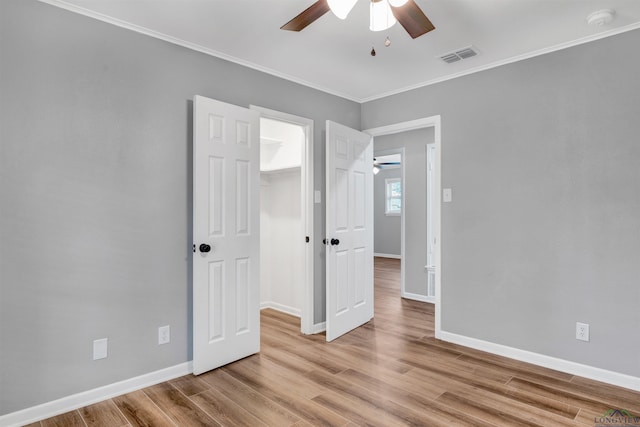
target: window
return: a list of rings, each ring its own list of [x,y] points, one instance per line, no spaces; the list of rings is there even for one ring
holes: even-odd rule
[[[402,186],[400,178],[389,178],[385,180],[385,215],[400,215],[401,211],[402,197]]]

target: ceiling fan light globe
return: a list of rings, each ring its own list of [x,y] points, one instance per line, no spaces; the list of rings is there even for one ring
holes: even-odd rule
[[[390,5],[394,7],[401,7],[406,4],[408,0],[388,0]]]
[[[394,16],[387,0],[380,0],[376,1],[371,1],[370,6],[370,31],[383,31],[393,26],[397,21]]]
[[[333,13],[337,17],[342,20],[346,19],[346,18],[354,6],[357,0],[327,0],[330,9]]]

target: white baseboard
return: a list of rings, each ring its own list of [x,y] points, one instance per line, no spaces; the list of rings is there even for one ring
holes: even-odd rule
[[[290,307],[285,305],[270,301],[260,302],[260,309],[272,309],[278,311],[297,317],[301,318],[301,310],[296,308]]]
[[[630,389],[640,391],[640,378],[616,372],[581,364],[574,362],[507,346],[464,336],[448,332],[440,331],[437,337],[442,340],[502,356],[548,368]]]
[[[379,257],[397,259],[402,259],[402,256],[400,255],[391,254],[377,253],[373,253],[374,257]]]
[[[402,292],[401,295],[402,298],[413,300],[430,303],[435,303],[435,297],[431,297],[424,295],[405,292]]]
[[[104,386],[69,396],[22,410],[0,416],[0,425],[8,427],[25,425],[99,402],[124,394],[183,376],[193,372],[193,365],[190,361],[184,363]]]
[[[322,322],[320,323],[314,324],[313,327],[312,333],[315,334],[323,332],[327,331],[326,330],[326,322]]]

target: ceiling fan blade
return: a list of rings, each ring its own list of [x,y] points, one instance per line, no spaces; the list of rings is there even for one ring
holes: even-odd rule
[[[408,0],[403,6],[397,7],[391,6],[392,12],[399,23],[403,26],[410,36],[414,39],[435,29],[435,27],[419,7],[413,0]]]
[[[330,10],[327,0],[319,0],[281,27],[282,30],[296,31],[300,31],[312,23]]]

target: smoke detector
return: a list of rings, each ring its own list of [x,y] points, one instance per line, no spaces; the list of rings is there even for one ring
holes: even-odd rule
[[[599,27],[604,26],[608,24],[614,19],[615,11],[611,9],[602,9],[604,10],[599,10],[592,13],[587,17],[587,23],[594,26]]]

